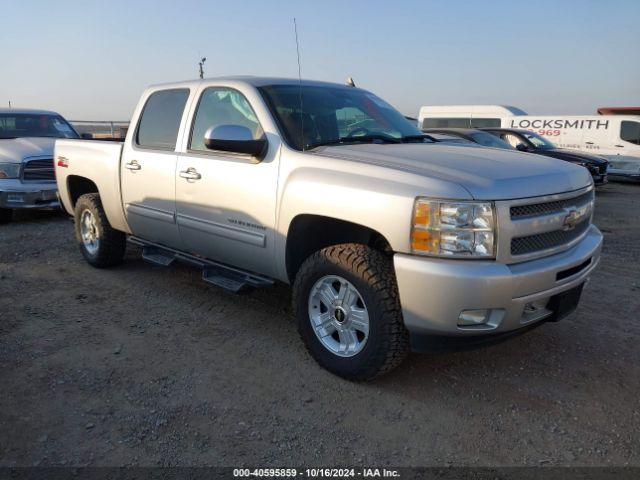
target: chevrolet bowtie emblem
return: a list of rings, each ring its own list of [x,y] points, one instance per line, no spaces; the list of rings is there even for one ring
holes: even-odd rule
[[[563,224],[564,230],[571,230],[575,228],[577,224],[581,222],[587,214],[588,209],[586,206],[579,209],[577,208],[572,208],[568,210],[568,214],[563,218]]]

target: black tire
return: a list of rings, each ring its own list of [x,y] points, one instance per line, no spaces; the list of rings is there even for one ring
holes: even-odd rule
[[[13,210],[11,209],[0,208],[0,224],[3,224],[11,222],[13,215]]]
[[[126,237],[124,233],[112,228],[107,219],[106,215],[102,206],[99,194],[95,193],[83,195],[77,200],[74,211],[76,239],[82,254],[88,263],[97,268],[103,268],[117,265],[123,262],[126,246]],[[99,240],[96,252],[90,252],[82,239],[81,230],[81,219],[85,211],[89,211],[94,216],[97,232],[97,236]]]
[[[342,244],[325,248],[311,255],[302,265],[296,277],[293,287],[293,306],[300,335],[309,352],[318,363],[329,371],[346,379],[356,381],[370,380],[394,369],[405,359],[409,351],[409,335],[404,325],[392,260],[380,252],[364,245],[356,244]],[[326,275],[337,275],[344,278],[356,288],[367,308],[369,316],[369,335],[362,350],[353,356],[343,357],[336,355],[321,343],[312,326],[309,314],[309,297],[314,284]]]

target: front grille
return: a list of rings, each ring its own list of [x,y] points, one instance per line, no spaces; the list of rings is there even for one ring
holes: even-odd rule
[[[32,160],[25,163],[22,175],[22,179],[26,181],[40,181],[55,180],[55,173],[53,159],[41,159],[37,160]]]
[[[562,212],[565,208],[572,207],[579,207],[587,203],[593,199],[593,192],[588,192],[577,197],[573,198],[536,204],[513,206],[510,209],[510,214],[512,219],[518,219],[539,216],[548,215]]]
[[[511,239],[511,256],[522,255],[554,248],[567,244],[578,238],[587,231],[590,225],[590,217],[580,223],[570,230],[559,230],[533,235],[515,238]]]

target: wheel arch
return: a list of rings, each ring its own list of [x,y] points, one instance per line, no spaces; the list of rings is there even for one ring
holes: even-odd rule
[[[302,263],[315,252],[332,245],[347,243],[354,243],[366,245],[390,256],[394,254],[389,241],[379,232],[367,226],[331,217],[314,214],[300,214],[293,218],[289,226],[286,239],[285,256],[286,271],[288,279],[292,283]]]
[[[99,190],[95,182],[85,177],[77,175],[69,175],[67,178],[67,189],[72,210],[74,209],[78,199],[84,194],[93,193],[99,193]]]

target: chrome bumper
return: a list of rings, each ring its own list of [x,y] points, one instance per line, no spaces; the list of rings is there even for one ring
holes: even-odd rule
[[[508,332],[527,327],[544,320],[552,315],[530,315],[531,305],[540,306],[542,314],[545,305],[553,296],[571,289],[585,282],[599,262],[603,235],[593,224],[583,239],[569,250],[547,257],[510,265],[492,261],[456,260],[427,258],[404,254],[395,254],[394,259],[395,270],[405,325],[411,333],[453,336],[475,336]],[[491,309],[490,321],[485,325],[459,326],[458,319],[462,310]]]

